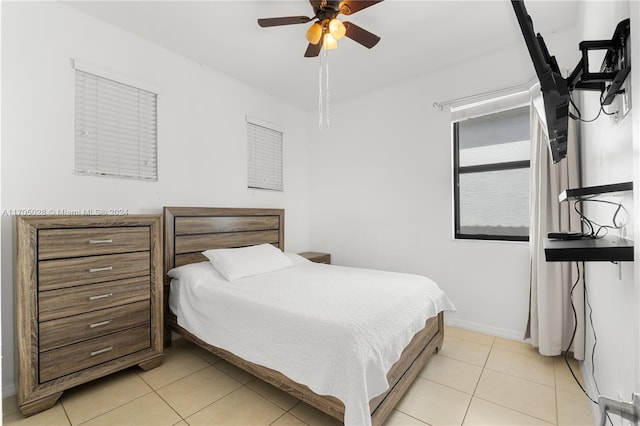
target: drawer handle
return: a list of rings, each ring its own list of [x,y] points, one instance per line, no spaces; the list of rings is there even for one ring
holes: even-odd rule
[[[91,296],[90,295],[89,300],[92,301],[107,298],[112,297],[113,295],[113,293],[108,293],[99,295]]]
[[[106,267],[94,268],[89,269],[89,272],[92,273],[105,271],[109,271],[113,270],[113,267],[111,266]]]
[[[90,355],[91,357],[105,353],[110,351],[114,348],[111,346],[110,346],[103,349],[91,352]]]
[[[99,327],[111,324],[114,321],[111,319],[104,321],[90,324],[89,327],[93,329]]]
[[[105,239],[103,240],[89,240],[89,244],[106,244],[113,243],[113,240],[111,239]]]

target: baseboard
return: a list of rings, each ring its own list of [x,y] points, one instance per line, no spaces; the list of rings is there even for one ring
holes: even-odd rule
[[[2,385],[2,397],[3,399],[11,396],[16,395],[17,391],[16,385],[14,384],[10,384],[6,385]]]
[[[448,317],[445,312],[445,324],[451,326],[482,333],[504,338],[521,342],[529,341],[523,338],[523,331],[519,330],[514,330],[491,326],[484,324]]]

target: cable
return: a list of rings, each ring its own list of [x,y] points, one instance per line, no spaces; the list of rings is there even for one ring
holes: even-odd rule
[[[566,350],[564,352],[564,360],[569,370],[575,381],[582,391],[591,402],[597,405],[599,403],[589,395],[580,382],[574,372],[569,362],[568,355],[576,335],[577,329],[577,314],[573,300],[573,293],[581,277],[580,273],[579,262],[575,262],[578,277],[572,286],[570,292],[570,300],[574,321],[574,326],[571,338]],[[589,308],[589,318],[594,340],[591,353],[591,373],[594,385],[598,394],[600,394],[599,388],[595,376],[595,351],[597,344],[597,338],[593,322],[593,310],[588,298],[587,287],[588,286],[584,285],[585,300]],[[605,413],[612,426],[614,426],[609,413]]]
[[[608,229],[622,229],[627,223],[615,223],[620,211],[627,212],[623,205],[620,203],[604,200],[597,200],[592,197],[588,198],[579,199],[574,202],[574,209],[579,216],[582,223],[588,228],[588,232],[582,235],[586,237],[597,238],[604,238],[608,233]],[[602,225],[586,217],[581,211],[578,206],[586,202],[592,202],[613,205],[617,207],[612,218],[612,225]],[[604,230],[604,235],[600,232]]]
[[[582,385],[576,376],[569,362],[568,357],[569,350],[571,349],[577,330],[577,315],[573,301],[573,293],[575,289],[581,278],[580,273],[579,263],[576,261],[577,274],[578,274],[577,278],[575,282],[572,286],[570,292],[570,302],[573,314],[574,320],[574,326],[571,338],[566,350],[564,352],[564,359],[566,364],[574,379],[582,391],[587,397],[593,403],[597,404],[597,401],[592,398],[587,392]]]
[[[588,228],[588,232],[583,232],[582,237],[588,237],[595,238],[596,232],[593,225],[593,222],[586,217],[581,211],[578,207],[580,200],[574,202],[573,207],[575,211],[579,216],[582,225]]]
[[[574,116],[570,111],[569,116],[575,120],[580,120],[581,118],[581,113],[579,109],[575,103],[573,97],[570,92],[570,94],[569,99],[571,104],[578,115],[576,116]]]
[[[585,300],[589,309],[589,319],[594,341],[592,348],[591,357],[591,374],[594,385],[597,393],[600,394],[600,392],[595,375],[595,352],[597,344],[597,337],[594,326],[593,319],[593,311],[588,295],[587,287],[588,286],[584,285]],[[606,413],[606,416],[611,424],[613,426],[613,422],[610,417],[609,413]]]
[[[578,118],[577,120],[582,122],[585,123],[590,123],[596,121],[600,116],[603,110],[603,107],[601,106],[597,114],[594,118],[590,119],[587,120],[587,119]]]
[[[604,101],[603,96],[604,98],[604,92],[602,92],[600,96],[600,111],[604,113],[606,115],[612,116],[617,114],[619,112],[617,111],[609,113],[604,110]]]
[[[588,228],[588,233],[583,233],[583,236],[594,238],[602,238],[607,235],[609,229],[619,229],[626,225],[626,223],[618,224],[616,220],[621,210],[627,212],[622,204],[606,200],[601,200],[593,199],[596,195],[580,199],[574,201],[574,209],[579,216],[582,224]],[[586,202],[595,202],[617,206],[611,220],[613,225],[602,225],[594,221],[587,218],[582,212],[582,208],[577,208]],[[564,353],[564,360],[572,376],[582,391],[592,403],[599,404],[586,391],[576,376],[569,362],[568,354],[573,344],[577,330],[577,314],[573,300],[573,294],[575,289],[581,278],[580,271],[579,262],[575,262],[577,273],[577,277],[570,291],[570,302],[572,310],[574,322],[573,332],[567,348]],[[598,341],[593,320],[593,310],[589,300],[587,286],[583,285],[585,301],[589,309],[589,321],[594,340],[591,352],[591,374],[596,391],[600,396],[600,392],[595,375],[595,354]],[[606,416],[611,426],[615,426],[608,412]],[[604,235],[600,235],[602,230],[606,231]]]
[[[612,112],[610,113],[604,110],[604,101],[603,97],[605,92],[600,93],[600,104],[599,109],[597,114],[594,118],[590,119],[583,119],[580,111],[575,103],[573,99],[572,92],[570,92],[569,99],[571,104],[576,111],[577,115],[575,115],[569,111],[569,115],[572,119],[586,123],[593,122],[599,118],[602,113],[611,116],[616,115],[619,111]]]
[[[587,286],[585,285],[584,289],[585,295],[585,300],[589,309],[589,319],[591,327],[593,334],[594,342],[592,347],[591,360],[592,366],[591,375],[594,380],[594,384],[598,393],[600,393],[598,386],[595,380],[595,351],[597,344],[597,338],[593,324],[593,310],[591,306],[590,302],[588,298]]]

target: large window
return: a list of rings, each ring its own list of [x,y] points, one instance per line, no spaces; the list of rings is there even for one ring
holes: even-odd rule
[[[454,161],[455,239],[478,239],[528,241],[529,212],[530,120],[528,105],[516,108],[463,119],[453,123]]]

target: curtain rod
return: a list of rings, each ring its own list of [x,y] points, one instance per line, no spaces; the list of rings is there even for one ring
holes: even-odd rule
[[[491,91],[469,96],[437,102],[433,102],[433,108],[438,108],[442,111],[445,106],[450,106],[459,103],[469,103],[473,101],[480,101],[519,92],[528,91],[532,89],[534,85],[538,83],[538,78],[535,76],[525,83],[507,88]]]

